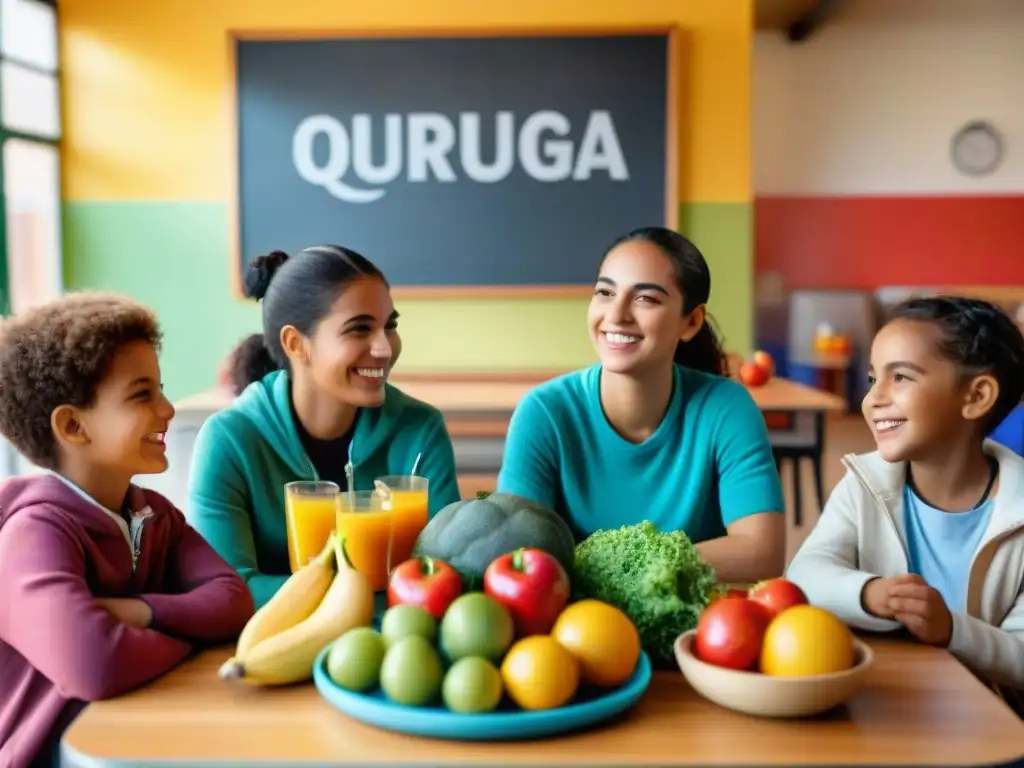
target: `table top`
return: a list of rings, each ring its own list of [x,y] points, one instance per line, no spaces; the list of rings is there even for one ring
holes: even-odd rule
[[[805,385],[788,379],[773,377],[765,385],[748,389],[758,407],[764,411],[818,411],[841,412],[846,410],[847,406],[846,400],[841,396]]]
[[[546,379],[540,375],[534,379],[522,377],[505,381],[497,377],[477,380],[464,377],[420,376],[404,379],[397,374],[390,379],[391,383],[412,397],[433,404],[448,416],[457,418],[462,414],[472,414],[476,418],[485,413],[511,413],[526,393]],[[789,380],[776,377],[759,387],[747,388],[761,410],[784,411],[844,411],[847,404],[842,397]],[[232,398],[224,389],[214,389],[177,401],[175,406],[179,414],[207,416],[229,405]]]
[[[148,687],[122,697],[89,705],[63,736],[65,766],[97,768],[158,763],[161,767],[212,765],[428,765],[435,766],[500,765],[726,765],[781,764],[994,765],[1017,759],[1024,750],[1024,723],[947,652],[903,640],[870,637],[876,658],[863,690],[846,705],[819,717],[789,721],[752,718],[720,708],[694,693],[679,672],[657,672],[645,697],[625,716],[589,731],[540,741],[487,744],[430,740],[382,731],[350,719],[327,704],[312,685],[263,689],[219,680],[216,671],[231,649],[207,650]]]

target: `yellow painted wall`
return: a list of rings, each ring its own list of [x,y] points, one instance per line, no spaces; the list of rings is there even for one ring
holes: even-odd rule
[[[72,287],[105,287],[132,292],[155,306],[165,321],[169,364],[184,390],[213,378],[213,365],[243,332],[258,329],[258,311],[230,295],[226,204],[231,193],[230,132],[233,88],[229,67],[228,30],[360,30],[534,27],[678,25],[682,33],[679,172],[682,221],[708,256],[715,278],[711,305],[733,348],[749,348],[752,251],[750,240],[750,67],[752,36],[752,0],[251,0],[68,0],[61,5],[66,127],[65,192],[68,225],[67,268]],[[466,369],[563,368],[589,363],[593,356],[585,332],[585,300],[401,302],[405,369]],[[223,207],[224,253],[217,259],[221,243],[192,243],[181,232],[177,257],[133,231],[132,243],[109,231],[147,204],[211,204]],[[198,285],[190,308],[188,296],[166,296],[161,287],[189,285],[189,278]],[[188,263],[191,277],[168,275],[180,265]],[[201,264],[193,253],[204,248]]]

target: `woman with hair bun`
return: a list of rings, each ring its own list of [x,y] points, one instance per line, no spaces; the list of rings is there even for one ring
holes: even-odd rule
[[[430,515],[459,498],[452,444],[440,411],[387,384],[387,377],[401,351],[396,312],[384,274],[361,254],[334,244],[307,248],[292,257],[278,250],[253,260],[245,276],[245,295],[262,303],[263,333],[246,337],[230,356],[231,378],[239,395],[232,405],[209,418],[198,434],[191,471],[188,510],[189,521],[246,580],[258,607],[268,601],[290,574],[283,487],[287,482],[316,479],[330,481],[347,491],[346,464],[352,463],[356,491],[371,489],[377,476],[408,474],[421,453],[417,473],[430,481]]]

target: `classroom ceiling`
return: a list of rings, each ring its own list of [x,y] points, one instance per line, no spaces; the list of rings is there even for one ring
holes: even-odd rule
[[[755,7],[755,26],[759,29],[786,29],[792,23],[805,14],[817,4],[819,0],[756,0]]]

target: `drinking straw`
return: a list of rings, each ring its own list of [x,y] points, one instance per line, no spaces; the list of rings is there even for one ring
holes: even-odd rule
[[[423,454],[420,451],[415,458],[414,463],[410,472],[410,475],[415,476],[421,459]]]
[[[345,466],[345,471],[347,483],[347,491],[350,509],[354,512],[356,504],[355,495],[354,466],[350,460]]]

